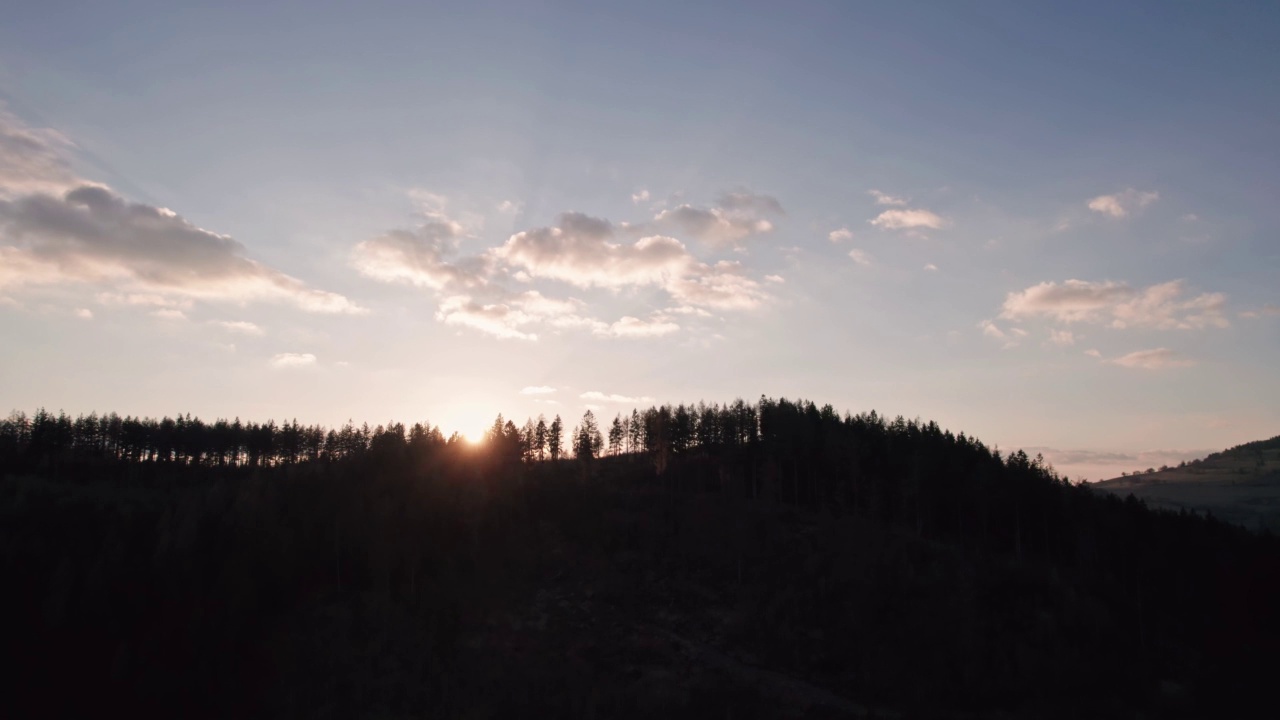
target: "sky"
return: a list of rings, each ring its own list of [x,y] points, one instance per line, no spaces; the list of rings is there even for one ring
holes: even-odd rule
[[[1041,452],[1063,475],[1098,480],[1280,433],[1280,44],[1280,6],[1268,3],[1095,2],[693,3],[138,3],[42,2],[9,7],[0,28],[0,408],[339,423],[426,421],[477,438],[499,412],[512,419],[561,414],[570,428],[587,408],[606,419],[648,404],[784,397],[933,421],[1003,449]]]

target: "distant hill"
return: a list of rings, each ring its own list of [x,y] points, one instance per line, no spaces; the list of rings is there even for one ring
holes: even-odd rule
[[[1132,494],[1153,508],[1211,513],[1217,518],[1253,529],[1267,529],[1280,533],[1280,435],[1272,438],[1243,444],[1175,467],[1165,467],[1115,478],[1092,484],[1091,488],[1124,496]]]

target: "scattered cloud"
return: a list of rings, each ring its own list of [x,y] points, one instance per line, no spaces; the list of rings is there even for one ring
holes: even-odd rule
[[[524,203],[522,202],[509,200],[503,200],[498,206],[498,211],[502,213],[514,215],[522,212],[524,208]]]
[[[646,396],[640,396],[634,397],[617,394],[607,394],[597,391],[589,391],[582,393],[579,397],[581,399],[593,402],[605,403],[622,404],[643,405],[655,402],[654,398]]]
[[[1192,213],[1189,213],[1182,215],[1180,219],[1185,222],[1196,222],[1200,219],[1196,214]]]
[[[1019,340],[1029,334],[1024,330],[1016,327],[1010,328],[1007,331],[1002,329],[993,322],[989,320],[983,320],[977,324],[984,336],[1001,341],[1003,349],[1010,349],[1019,345]]]
[[[635,338],[658,337],[676,332],[680,329],[679,325],[665,318],[657,317],[645,320],[629,316],[625,316],[610,325],[596,334],[625,338]]]
[[[631,200],[633,204],[638,204],[649,201],[651,197],[649,191],[646,189],[642,189],[631,195]]]
[[[160,308],[162,309],[153,310],[150,314],[155,317],[165,320],[180,321],[186,321],[189,317],[181,310],[173,308]]]
[[[213,321],[210,323],[233,333],[252,336],[261,336],[265,334],[263,329],[255,323],[246,321]]]
[[[938,271],[938,267],[932,263],[928,263],[922,268],[926,271],[934,272]]]
[[[907,200],[903,198],[897,197],[884,193],[877,189],[871,189],[867,193],[875,198],[876,205],[904,206],[907,204]]]
[[[1112,195],[1102,195],[1089,200],[1088,209],[1115,218],[1122,218],[1153,203],[1159,199],[1158,191],[1140,192],[1130,188]]]
[[[568,327],[593,324],[597,322],[578,316],[581,303],[571,300],[559,300],[545,297],[535,290],[507,296],[502,302],[486,303],[478,302],[465,295],[448,296],[442,299],[436,314],[436,319],[448,325],[465,326],[504,339],[537,340],[538,334],[521,329],[528,326],[546,323],[559,327]]]
[[[468,296],[450,296],[441,302],[435,316],[440,321],[447,325],[463,326],[472,328],[501,339],[537,340],[537,335],[519,330],[520,326],[530,323],[533,319],[506,304],[499,303],[487,304],[476,303]]]
[[[721,310],[750,310],[762,305],[768,298],[760,284],[744,274],[740,263],[729,261],[721,261],[710,266],[700,263],[695,264],[688,273],[667,283],[666,289],[676,301],[690,305],[706,307]]]
[[[1154,349],[1135,351],[1108,361],[1108,363],[1124,367],[1149,370],[1176,367],[1185,367],[1195,365],[1194,361],[1182,358],[1175,352],[1167,348],[1156,348]]]
[[[774,274],[764,276],[764,280],[769,283],[778,284],[784,284],[786,281],[782,276]]]
[[[772,196],[742,191],[724,194],[709,208],[698,207],[687,203],[659,212],[650,224],[631,227],[632,232],[685,235],[719,247],[741,247],[742,241],[751,236],[769,233],[775,228],[767,216],[785,216],[785,211],[779,201]]]
[[[87,320],[91,320],[94,316],[92,310],[85,308],[79,308],[74,311],[74,315],[78,318]]]
[[[574,212],[561,214],[558,226],[532,229],[514,234],[505,244],[491,251],[493,256],[536,277],[563,281],[581,287],[618,288],[631,285],[662,285],[671,278],[684,275],[695,261],[683,244],[674,238],[656,235],[642,238],[631,244],[613,243],[614,229],[609,221]]]
[[[317,358],[313,353],[280,353],[273,356],[270,361],[271,366],[278,368],[290,368],[312,366],[316,364]]]
[[[551,394],[557,392],[556,388],[548,386],[527,386],[520,390],[519,394],[524,395],[542,395]]]
[[[1051,329],[1049,335],[1048,343],[1062,347],[1074,345],[1077,340],[1071,331],[1055,329]]]
[[[912,230],[920,228],[940,229],[946,226],[946,221],[935,213],[924,209],[890,209],[882,212],[869,223],[882,229],[893,230]]]
[[[454,261],[449,258],[466,232],[460,224],[441,215],[429,219],[415,230],[394,230],[356,245],[352,252],[351,261],[356,270],[367,277],[384,282],[409,284],[437,290],[461,288],[472,288],[486,284],[487,265],[483,257],[472,257]]]
[[[846,227],[842,227],[832,231],[828,235],[828,240],[834,243],[852,240],[854,236],[851,230]]]
[[[1176,280],[1139,289],[1117,282],[1090,282],[1072,279],[1062,283],[1044,282],[1007,295],[1000,316],[1006,319],[1026,319],[1040,317],[1064,323],[1105,323],[1114,328],[1147,327],[1162,329],[1199,329],[1209,327],[1227,327],[1229,323],[1224,315],[1226,296],[1220,293],[1204,293],[1184,300],[1184,281]]]
[[[1090,357],[1097,358],[1102,358],[1101,352],[1096,349],[1089,349],[1084,351],[1084,354]]]
[[[847,255],[857,264],[863,266],[871,266],[873,262],[872,258],[866,251],[859,249],[852,249]]]
[[[472,257],[456,257],[459,241],[468,235],[466,226],[444,215],[445,198],[426,194],[422,203],[425,222],[414,231],[396,230],[358,244],[352,251],[352,264],[364,275],[385,282],[410,284],[434,291],[439,300],[435,318],[444,324],[467,327],[501,338],[537,340],[539,329],[580,329],[605,337],[656,337],[680,330],[680,325],[671,318],[683,307],[706,318],[708,309],[727,310],[754,308],[769,298],[760,282],[748,276],[739,262],[702,263],[681,241],[663,234],[647,234],[654,226],[618,224],[578,212],[562,213],[554,226],[528,229],[511,235],[505,243]],[[598,288],[618,292],[640,288],[660,288],[676,303],[676,309],[656,312],[646,319],[631,313],[612,323],[591,317],[582,300],[549,298],[534,290],[517,293],[505,286],[514,281],[525,285],[550,280],[585,289]],[[737,222],[739,213],[783,211],[774,198],[746,193],[732,193],[719,198],[716,212]]]
[[[581,288],[599,287],[617,290],[628,287],[653,286],[664,289],[677,301],[685,304],[722,309],[746,309],[758,306],[767,298],[759,283],[743,274],[740,263],[723,261],[710,265],[698,261],[678,239],[659,235],[643,237],[633,243],[615,242],[615,228],[608,221],[578,213],[564,213],[557,226],[540,228],[516,233],[503,245],[491,251],[493,257],[534,277],[561,281]]]
[[[775,228],[770,221],[764,218],[746,217],[728,212],[720,208],[699,208],[688,204],[684,204],[661,212],[653,219],[659,228],[689,235],[698,239],[722,246],[735,245],[749,236],[770,232]]]

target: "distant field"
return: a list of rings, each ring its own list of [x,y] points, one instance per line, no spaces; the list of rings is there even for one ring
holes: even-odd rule
[[[1093,489],[1114,493],[1123,497],[1132,494],[1145,502],[1149,507],[1212,513],[1215,517],[1256,530],[1267,528],[1280,534],[1280,437],[1269,440],[1246,444],[1182,466],[1132,474],[1092,484]]]

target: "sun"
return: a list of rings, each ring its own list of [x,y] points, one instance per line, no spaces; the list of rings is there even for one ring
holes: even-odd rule
[[[480,403],[459,403],[440,407],[438,425],[446,438],[455,432],[471,446],[482,444],[487,431],[492,424],[497,411]]]

